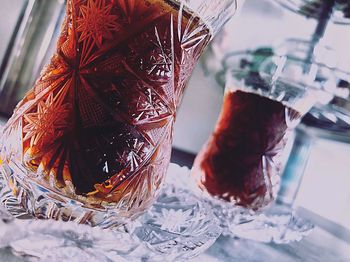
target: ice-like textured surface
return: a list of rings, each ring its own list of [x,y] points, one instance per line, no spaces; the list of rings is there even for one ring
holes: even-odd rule
[[[222,230],[217,219],[211,211],[209,206],[194,195],[189,191],[185,190],[179,185],[167,184],[164,191],[160,196],[157,201],[147,213],[139,219],[142,226],[137,228],[135,232],[138,237],[152,250],[161,258],[163,254],[170,260],[175,259],[181,261],[198,255],[212,245],[221,234]],[[179,175],[184,175],[180,172],[174,172],[169,176],[176,180]]]
[[[194,178],[190,176],[190,171],[187,167],[182,167],[172,164],[169,169],[172,174],[179,174],[176,176],[169,176],[167,179],[181,188],[193,193],[203,202],[207,203],[210,207],[215,216],[219,219],[224,235],[234,237],[238,237],[266,243],[274,242],[278,244],[299,241],[304,237],[311,233],[315,226],[309,221],[302,218],[298,217],[290,206],[275,203],[259,211],[255,211],[237,206],[233,204],[211,196],[206,192],[202,192],[196,184]]]
[[[36,220],[32,219],[22,220],[11,218],[2,209],[0,225],[1,229],[0,238],[0,248],[9,247],[17,255],[26,257],[29,261],[81,261],[85,259],[87,261],[126,261],[122,255],[127,253],[131,253],[139,244],[127,231],[113,232],[109,230],[104,230],[83,225],[79,225],[73,222],[59,222],[51,220]]]
[[[311,233],[315,226],[309,221],[297,216],[290,207],[275,203],[260,213],[256,214],[246,212],[248,211],[237,212],[233,223],[229,224],[230,233],[237,237],[268,243],[272,242],[278,244],[284,244],[295,241],[299,241]]]
[[[74,222],[66,222],[50,220],[38,220],[28,215],[18,202],[14,198],[11,206],[21,218],[14,218],[1,204],[0,211],[0,248],[8,247],[17,255],[33,261],[80,261],[84,260],[101,262],[110,261],[172,261],[177,260],[182,261],[196,256],[208,249],[220,236],[222,231],[217,220],[207,204],[203,202],[176,181],[185,181],[188,174],[188,169],[179,167],[172,164],[168,172],[168,178],[163,192],[148,212],[134,221],[130,221],[127,225],[112,229],[93,228],[86,225],[81,225]],[[5,193],[9,190],[3,182],[4,187],[1,192]],[[184,174],[184,180],[178,176]],[[7,200],[10,198],[6,197],[0,200]]]

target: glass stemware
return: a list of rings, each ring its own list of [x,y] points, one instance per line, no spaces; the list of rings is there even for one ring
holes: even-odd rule
[[[132,0],[115,1],[107,0],[68,0],[65,17],[54,54],[36,82],[16,108],[14,114],[3,129],[0,152],[1,172],[11,193],[28,212],[36,217],[66,220],[109,228],[125,223],[128,219],[137,217],[150,207],[159,194],[170,159],[173,128],[175,117],[190,75],[203,50],[211,39],[234,14],[243,1],[229,0],[222,1]],[[6,203],[7,195],[1,201]]]
[[[280,201],[273,203],[277,196],[280,183],[280,177],[289,152],[288,142],[292,145],[293,132],[303,116],[318,102],[328,103],[334,95],[325,91],[325,86],[335,85],[336,78],[333,69],[319,63],[311,63],[299,58],[285,55],[276,55],[269,49],[263,49],[258,52],[245,52],[229,54],[224,61],[224,71],[218,75],[218,81],[225,84],[226,88],[223,108],[213,134],[198,155],[191,172],[197,183],[221,220],[228,233],[237,236],[267,242],[273,241],[277,243],[299,240],[312,229],[313,225],[300,219],[292,213],[292,205],[284,203]],[[296,151],[296,143],[292,148]]]

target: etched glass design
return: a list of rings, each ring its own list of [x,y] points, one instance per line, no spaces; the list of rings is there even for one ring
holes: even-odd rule
[[[38,217],[71,220],[94,225],[102,224],[107,227],[125,218],[137,216],[150,206],[157,196],[170,160],[173,127],[177,110],[189,78],[197,60],[215,32],[227,21],[237,8],[236,1],[222,1],[224,5],[214,1],[196,1],[195,10],[190,9],[192,1],[148,0],[68,0],[66,14],[57,43],[56,51],[33,87],[17,106],[13,115],[5,127],[1,139],[1,157],[3,174],[12,192],[29,212]],[[109,212],[110,221],[103,218],[105,212]],[[220,13],[225,8],[224,16]]]

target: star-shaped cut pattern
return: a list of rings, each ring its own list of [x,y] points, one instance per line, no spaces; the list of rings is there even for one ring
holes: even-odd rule
[[[119,17],[111,14],[112,4],[107,5],[105,0],[88,0],[86,6],[81,6],[80,9],[81,17],[77,19],[77,31],[80,33],[79,42],[81,42],[88,39],[93,41],[98,47],[102,46],[103,39],[112,39],[112,33],[117,31],[121,28],[117,21]]]
[[[162,114],[167,114],[168,110],[166,106],[156,95],[151,88],[148,88],[145,93],[146,97],[146,99],[139,99],[137,106],[138,115],[135,119],[138,121],[140,120],[147,119],[159,116]]]
[[[32,146],[37,145],[45,143],[47,139],[54,137],[57,132],[66,128],[68,124],[67,119],[69,112],[69,105],[65,104],[59,104],[54,98],[52,92],[45,101],[39,101],[36,112],[24,115],[24,120],[27,124],[24,126],[23,131],[25,134],[24,141],[30,139],[30,145]]]
[[[172,232],[180,233],[181,231],[181,227],[186,226],[187,226],[189,222],[188,221],[190,216],[192,212],[192,210],[186,210],[186,211],[179,209],[180,210],[166,209],[162,209],[161,214],[156,220],[156,224],[160,225],[160,226],[162,230],[166,230]]]

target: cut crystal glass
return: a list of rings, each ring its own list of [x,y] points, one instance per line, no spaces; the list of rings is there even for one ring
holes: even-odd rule
[[[218,1],[136,0],[68,0],[64,19],[54,53],[34,85],[16,107],[15,112],[2,130],[0,152],[1,170],[9,192],[5,205],[11,205],[12,194],[31,215],[40,218],[50,218],[87,224],[104,228],[119,226],[140,215],[151,206],[159,194],[170,159],[173,129],[177,111],[189,78],[199,57],[211,39],[234,14],[242,1],[232,0]]]

